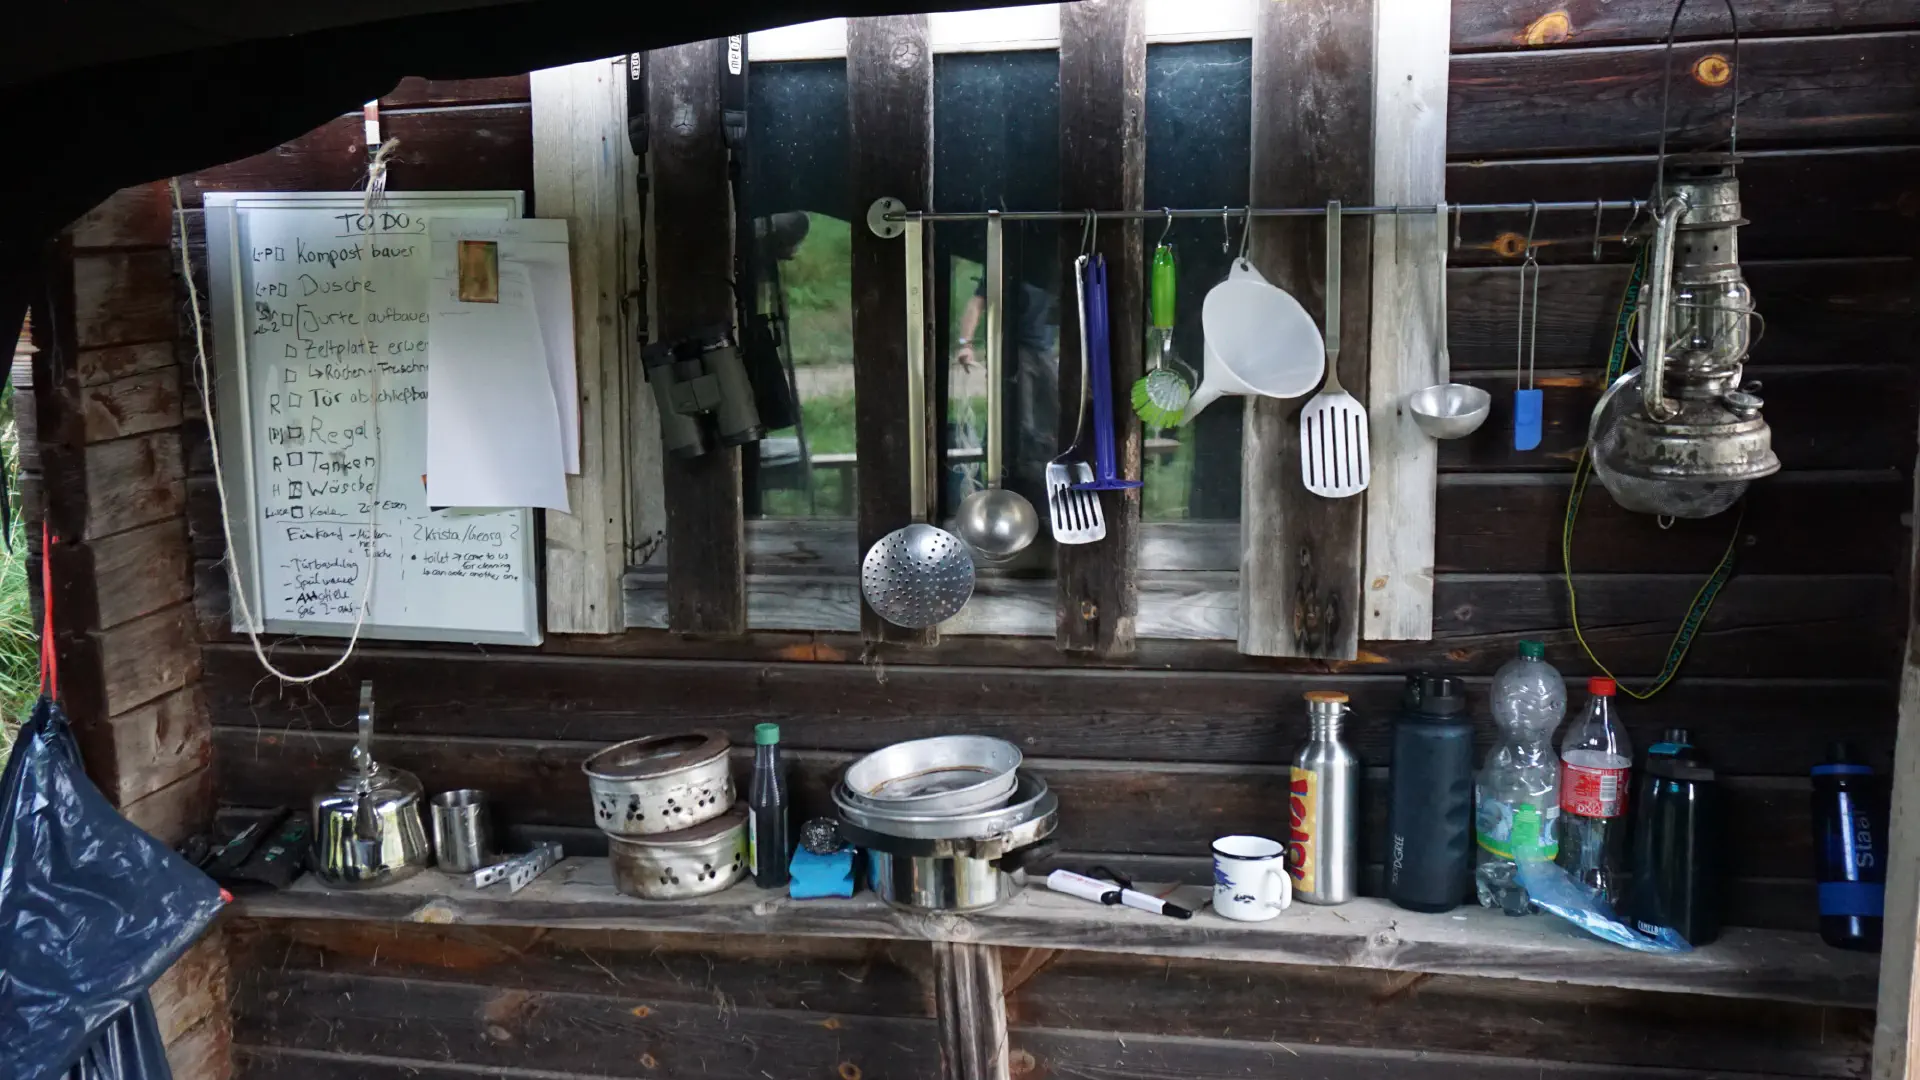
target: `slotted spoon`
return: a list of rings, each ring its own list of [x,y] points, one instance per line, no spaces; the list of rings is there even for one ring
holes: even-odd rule
[[[1326,278],[1324,311],[1327,378],[1323,387],[1300,412],[1302,485],[1311,493],[1328,498],[1347,498],[1366,490],[1370,479],[1370,457],[1366,409],[1341,386],[1336,368],[1340,349],[1341,237],[1341,203],[1332,200],[1326,210]]]

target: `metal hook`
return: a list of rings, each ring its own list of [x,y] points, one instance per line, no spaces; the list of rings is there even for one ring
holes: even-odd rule
[[[1453,210],[1453,225],[1450,248],[1454,251],[1458,251],[1461,245],[1461,232],[1463,213],[1463,204],[1455,203]]]
[[[1163,230],[1156,243],[1156,247],[1165,246],[1167,237],[1174,223],[1173,213],[1170,208],[1163,208],[1164,218]]]
[[[1079,253],[1082,258],[1086,257],[1091,252],[1091,234],[1093,222],[1093,213],[1090,209],[1084,213],[1082,234]]]
[[[1591,250],[1592,261],[1598,262],[1601,256],[1602,233],[1601,235],[1602,218],[1604,203],[1602,199],[1597,198],[1596,201]]]
[[[1088,214],[1091,227],[1090,234],[1090,242],[1087,254],[1091,257],[1095,256],[1097,252],[1098,234],[1098,216],[1097,211],[1089,210]]]
[[[1223,231],[1222,254],[1227,255],[1231,253],[1230,208],[1223,207],[1221,220]]]
[[[1533,252],[1538,213],[1538,200],[1532,200],[1529,221],[1528,231],[1525,242],[1524,255],[1528,261],[1533,261]]]
[[[1252,210],[1250,205],[1243,211],[1243,229],[1237,258],[1244,261],[1247,257],[1250,245]]]
[[[1624,244],[1631,242],[1630,237],[1631,231],[1641,215],[1645,203],[1639,199],[1633,199],[1632,204],[1632,210],[1628,221],[1620,233],[1620,242]]]

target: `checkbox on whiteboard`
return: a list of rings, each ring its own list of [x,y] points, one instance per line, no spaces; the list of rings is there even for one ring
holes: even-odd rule
[[[289,517],[294,520],[301,520],[304,516],[304,508],[300,505],[294,505],[289,508]]]
[[[300,498],[304,496],[304,486],[302,482],[297,480],[290,480],[288,495],[294,498]]]
[[[289,467],[294,467],[303,465],[303,452],[293,451],[286,454],[286,461]]]
[[[292,367],[285,369],[283,378],[285,383],[291,384],[297,382],[299,377],[298,371]]]

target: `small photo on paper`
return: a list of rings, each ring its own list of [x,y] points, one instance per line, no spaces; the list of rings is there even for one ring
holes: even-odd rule
[[[461,302],[478,303],[499,303],[499,266],[498,243],[493,241],[460,240],[458,244],[457,262],[458,268],[458,298]]]

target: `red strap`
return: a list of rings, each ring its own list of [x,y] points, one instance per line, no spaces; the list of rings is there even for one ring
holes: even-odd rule
[[[43,619],[41,633],[41,668],[43,693],[50,699],[57,700],[57,661],[54,643],[53,596],[51,566],[51,549],[54,543],[48,524],[43,520],[42,583]]]

